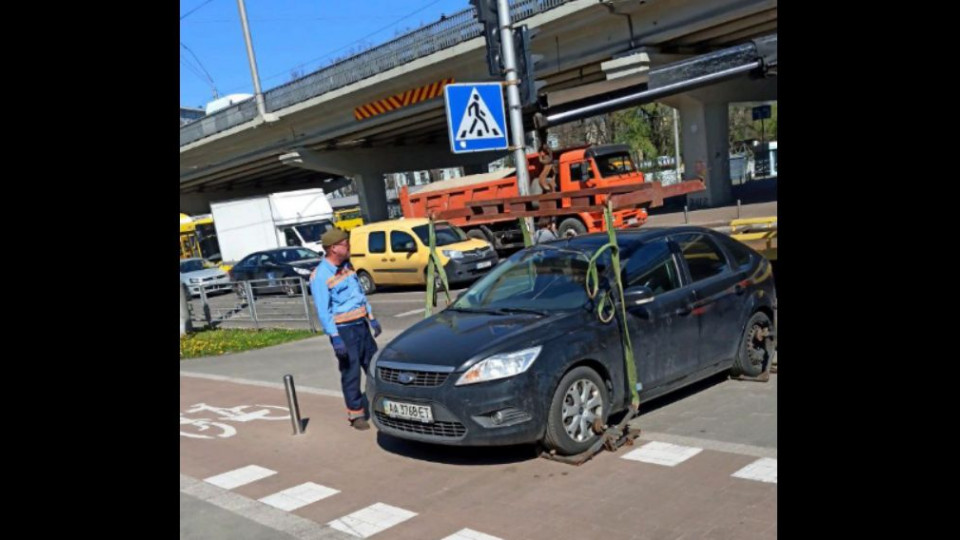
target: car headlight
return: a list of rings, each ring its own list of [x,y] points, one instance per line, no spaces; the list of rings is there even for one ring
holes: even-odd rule
[[[190,283],[195,284],[200,283],[202,279],[198,278],[190,278],[189,281]]]
[[[457,386],[489,381],[511,377],[526,371],[536,359],[541,351],[542,346],[535,347],[513,352],[497,354],[483,360],[472,367],[459,378],[455,385]]]
[[[463,252],[456,250],[442,250],[443,255],[451,259],[459,259],[463,257]]]
[[[302,276],[308,276],[311,274],[312,270],[296,267],[294,267],[295,272]]]

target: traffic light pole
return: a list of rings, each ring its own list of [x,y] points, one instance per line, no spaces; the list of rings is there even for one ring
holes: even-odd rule
[[[511,136],[512,140],[511,145],[514,151],[519,192],[521,196],[529,195],[529,175],[525,149],[525,133],[523,124],[519,88],[518,89],[519,79],[517,72],[517,63],[508,0],[498,0],[498,13],[502,47],[503,64],[506,75],[506,84]]]

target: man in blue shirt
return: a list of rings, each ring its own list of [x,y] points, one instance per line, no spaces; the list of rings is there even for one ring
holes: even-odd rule
[[[324,260],[317,267],[311,277],[310,287],[318,316],[324,331],[329,337],[337,358],[341,377],[341,385],[347,409],[347,418],[353,428],[360,430],[370,429],[364,408],[360,382],[360,370],[367,374],[370,361],[377,349],[374,338],[382,332],[380,324],[374,319],[372,308],[352,267],[349,262],[350,250],[348,233],[333,227],[322,236],[321,241],[326,253]]]

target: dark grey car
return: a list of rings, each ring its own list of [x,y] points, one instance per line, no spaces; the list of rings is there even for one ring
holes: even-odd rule
[[[723,371],[759,375],[768,369],[775,347],[776,297],[770,262],[746,246],[712,230],[696,227],[618,232],[628,320],[620,321],[619,308],[614,319],[604,322],[584,289],[589,257],[608,241],[606,234],[587,235],[531,247],[514,254],[462,294],[448,309],[407,329],[374,356],[367,388],[374,422],[381,431],[397,437],[444,444],[471,445],[503,445],[538,441],[561,454],[576,454],[590,447],[598,436],[593,426],[629,405],[630,391],[625,373],[621,331],[624,322],[629,329],[642,402]],[[613,283],[607,256],[600,273],[603,289]]]

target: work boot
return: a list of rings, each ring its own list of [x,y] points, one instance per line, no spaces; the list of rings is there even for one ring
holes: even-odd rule
[[[360,417],[361,418],[355,418],[350,421],[352,427],[357,430],[366,430],[370,427],[368,422],[364,418]]]

